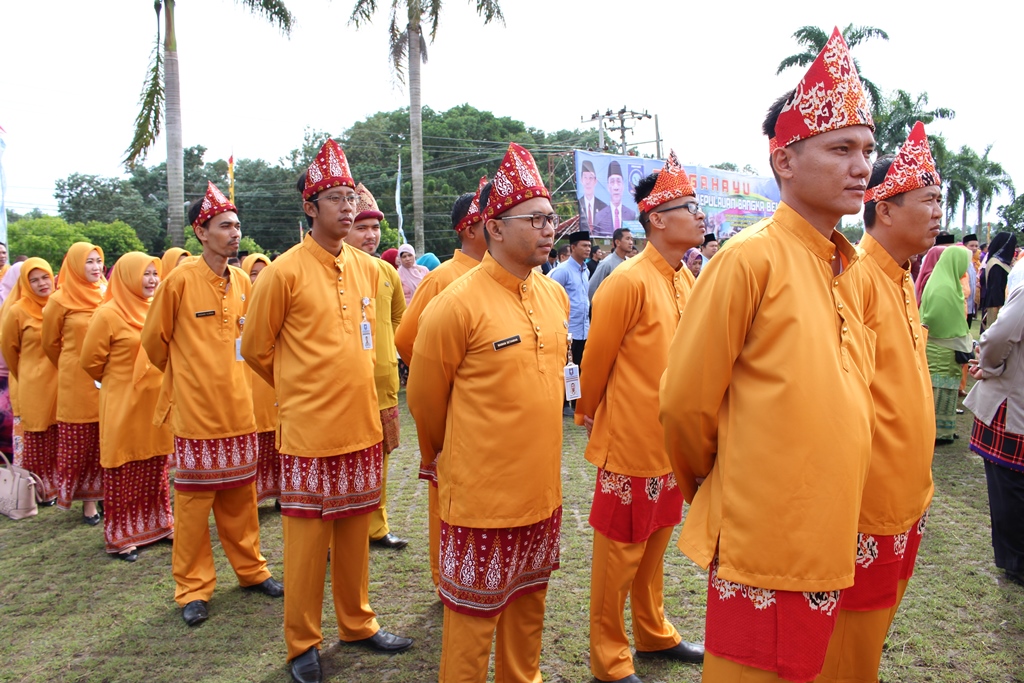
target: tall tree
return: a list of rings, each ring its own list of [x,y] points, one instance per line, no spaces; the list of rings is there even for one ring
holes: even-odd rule
[[[993,145],[989,145],[982,156],[976,160],[975,175],[974,197],[977,210],[977,228],[980,232],[984,211],[991,208],[994,197],[1001,190],[1007,190],[1012,200],[1015,196],[1015,189],[1012,180],[999,163],[988,158]]]
[[[879,154],[889,154],[896,153],[918,120],[927,125],[937,119],[951,119],[955,117],[955,111],[949,108],[939,107],[928,110],[928,93],[921,93],[915,97],[903,90],[898,90],[890,97],[883,98],[874,117],[876,149]]]
[[[409,109],[414,230],[414,245],[418,253],[424,252],[423,144],[422,137],[421,89],[420,66],[427,61],[426,41],[423,33],[424,23],[428,24],[431,43],[436,37],[443,0],[390,0],[389,39],[389,51],[392,68],[399,82],[405,83],[405,71],[408,67],[410,105]],[[378,5],[378,0],[356,0],[350,20],[358,28],[371,22]],[[485,25],[496,20],[504,23],[504,18],[498,0],[474,0],[477,14],[483,18]],[[404,31],[400,25],[400,19],[403,15],[407,22]]]
[[[970,206],[975,200],[976,175],[979,159],[976,151],[964,145],[956,154],[949,155],[943,169],[940,174],[945,185],[946,201],[946,219],[947,227],[952,222],[952,218],[959,207],[962,212],[962,230],[966,232],[967,213]]]
[[[157,140],[166,119],[167,163],[167,228],[171,243],[176,246],[184,246],[184,165],[182,136],[180,88],[175,23],[174,19],[176,0],[155,0],[153,5],[157,24],[157,36],[140,101],[140,111],[136,118],[134,136],[125,153],[124,162],[129,171],[142,162]],[[282,0],[235,0],[240,4],[277,27],[287,36],[295,19]],[[163,18],[164,39],[161,53],[161,13]]]
[[[777,69],[777,75],[789,68],[795,66],[805,67],[811,64],[827,43],[832,32],[814,26],[801,26],[792,36],[804,50],[782,60]],[[869,39],[878,38],[888,41],[888,34],[882,29],[869,26],[855,26],[851,24],[842,29],[843,37],[851,49]],[[876,113],[882,100],[881,92],[877,85],[865,77],[855,57],[854,63],[871,101],[873,113]]]

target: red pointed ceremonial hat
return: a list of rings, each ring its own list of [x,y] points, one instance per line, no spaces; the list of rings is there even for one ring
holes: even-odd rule
[[[536,197],[550,198],[550,193],[543,184],[539,170],[530,152],[521,146],[513,142],[509,146],[499,168],[492,181],[492,190],[482,217],[485,221],[505,212],[517,205]]]
[[[931,154],[923,123],[918,120],[890,166],[883,181],[878,185],[868,189],[865,194],[864,201],[881,201],[918,188],[940,185],[941,181]]]
[[[483,188],[487,183],[487,176],[485,175],[480,178],[477,190],[465,216],[461,219],[455,227],[456,234],[459,234],[472,225],[481,221],[482,217],[480,211],[479,204],[481,192]]]
[[[837,27],[833,32],[822,51],[816,58],[797,87],[793,96],[782,109],[775,127],[775,137],[769,141],[771,151],[819,134],[855,125],[864,125],[874,130],[874,125],[863,86],[846,43]]]
[[[332,139],[328,139],[321,148],[314,161],[308,168],[306,175],[305,188],[302,193],[303,199],[307,200],[314,195],[332,187],[346,186],[355,189],[355,183],[345,155],[340,146]]]
[[[355,189],[358,198],[357,209],[357,214],[354,221],[370,218],[378,220],[383,220],[384,215],[380,210],[371,192],[360,182]]]
[[[689,196],[696,196],[696,192],[690,182],[688,175],[679,163],[674,150],[670,150],[665,166],[659,173],[653,189],[650,194],[638,203],[639,210],[646,213],[671,200]]]
[[[221,213],[232,211],[237,211],[236,206],[232,203],[226,197],[212,182],[208,181],[208,186],[207,191],[203,199],[200,212],[197,218],[193,224],[193,227],[199,227],[213,217]]]

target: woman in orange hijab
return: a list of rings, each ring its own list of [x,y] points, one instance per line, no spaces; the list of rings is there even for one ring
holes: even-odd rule
[[[166,278],[172,270],[184,260],[192,256],[190,252],[184,249],[177,247],[171,247],[161,256],[161,278]]]
[[[99,391],[92,379],[81,369],[80,358],[81,346],[93,314],[103,300],[107,285],[104,271],[102,248],[86,242],[79,242],[72,245],[65,256],[58,277],[58,287],[43,309],[42,340],[44,352],[57,369],[58,483],[58,507],[70,511],[73,501],[83,501],[83,522],[94,527],[102,521],[96,504],[103,499],[102,474],[99,459]]]
[[[42,341],[43,308],[54,289],[52,270],[47,262],[40,258],[29,258],[23,263],[18,282],[5,304],[11,304],[4,315],[0,332],[0,349],[8,366],[10,375],[16,380],[15,390],[24,436],[24,443],[20,465],[37,475],[42,483],[42,490],[36,494],[47,504],[52,504],[58,494],[57,453],[58,430],[56,424],[57,370],[44,353]]]
[[[276,433],[278,418],[278,412],[274,388],[259,376],[252,372],[246,363],[245,370],[251,377],[254,410],[257,428],[257,470],[256,483],[257,505],[271,498],[280,498],[280,460],[276,445]],[[247,256],[242,262],[242,269],[249,275],[253,285],[262,270],[271,263],[269,258],[262,254],[254,253]]]
[[[141,345],[141,330],[149,310],[152,296],[160,280],[161,260],[139,252],[129,252],[115,263],[105,301],[95,312],[82,345],[80,366],[93,379],[101,384],[99,396],[100,436],[100,458],[103,476],[105,549],[111,556],[130,562],[137,560],[139,547],[172,536],[173,524],[168,475],[168,455],[173,452],[173,438],[167,426],[153,426],[152,419],[160,392],[163,375],[149,360]]]

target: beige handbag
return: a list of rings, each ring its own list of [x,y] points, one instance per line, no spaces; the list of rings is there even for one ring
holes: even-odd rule
[[[38,511],[37,507],[36,492],[41,489],[41,482],[36,475],[21,467],[13,465],[1,451],[0,458],[6,467],[0,467],[0,513],[13,520],[17,520],[36,515]]]

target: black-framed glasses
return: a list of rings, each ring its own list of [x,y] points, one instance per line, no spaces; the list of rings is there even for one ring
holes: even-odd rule
[[[673,211],[684,208],[688,210],[690,214],[695,215],[702,210],[698,202],[686,202],[684,204],[664,209],[656,209],[650,212],[653,213],[664,213]]]
[[[358,195],[354,194],[348,195],[333,195],[319,196],[315,199],[311,200],[315,203],[319,201],[326,201],[338,206],[343,200],[350,205],[355,206],[358,204]]]
[[[529,219],[532,227],[537,230],[543,229],[546,224],[550,224],[556,231],[560,223],[560,217],[556,214],[530,214],[507,216],[500,216],[499,218],[504,221],[515,219]]]

